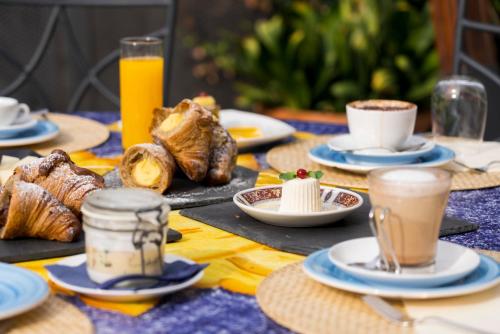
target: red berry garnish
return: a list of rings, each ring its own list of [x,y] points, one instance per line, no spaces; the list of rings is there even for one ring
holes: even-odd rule
[[[308,177],[308,172],[304,169],[298,169],[296,173],[297,177],[302,178],[300,179],[304,179]]]

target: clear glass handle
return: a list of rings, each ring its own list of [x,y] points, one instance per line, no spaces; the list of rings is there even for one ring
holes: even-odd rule
[[[370,211],[369,216],[369,220],[370,228],[376,239],[379,247],[380,257],[385,271],[391,271],[397,274],[401,274],[402,271],[393,246],[391,241],[387,234],[385,224],[387,220],[390,215],[390,210],[391,209],[379,206],[374,206]],[[388,260],[384,250],[388,250],[389,254],[391,258],[392,264]]]

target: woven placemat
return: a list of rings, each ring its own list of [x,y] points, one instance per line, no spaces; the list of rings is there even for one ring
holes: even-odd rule
[[[368,189],[368,183],[366,175],[353,173],[339,169],[318,164],[308,158],[308,153],[310,149],[318,145],[326,143],[332,136],[320,136],[313,139],[296,141],[296,142],[275,147],[267,153],[267,161],[272,168],[282,172],[304,168],[308,170],[321,170],[325,173],[321,180],[324,183],[349,188]],[[500,186],[500,172],[483,173],[471,172],[454,172],[452,183],[452,190],[465,190],[487,188],[496,186]]]
[[[84,334],[90,334],[94,332],[93,326],[90,320],[75,306],[56,296],[52,296],[43,304],[32,311],[20,315],[0,323],[0,332],[11,334],[36,334],[59,333]]]
[[[61,132],[57,137],[50,141],[43,143],[32,145],[27,147],[42,155],[48,155],[53,149],[61,149],[69,153],[88,149],[99,145],[106,141],[109,136],[109,131],[106,126],[96,121],[72,115],[56,113],[48,113],[48,119],[58,125]]]
[[[307,277],[303,272],[301,263],[289,265],[271,274],[258,287],[256,296],[258,304],[265,313],[276,322],[294,331],[301,333],[333,333],[340,334],[373,333],[413,333],[412,328],[402,328],[397,325],[386,320],[379,316],[361,300],[360,295],[325,286]],[[500,261],[500,252],[479,251]],[[403,308],[402,303],[390,301],[395,307]]]

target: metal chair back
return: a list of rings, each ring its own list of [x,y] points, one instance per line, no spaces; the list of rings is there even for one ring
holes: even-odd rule
[[[494,70],[479,62],[467,54],[464,49],[464,45],[463,41],[464,31],[468,29],[483,32],[491,33],[496,35],[500,35],[500,26],[493,24],[480,22],[473,20],[467,18],[465,14],[468,0],[458,0],[458,8],[455,41],[455,46],[453,70],[454,74],[469,74],[474,76],[483,82],[487,91],[488,101],[488,112],[485,136],[486,140],[500,140],[500,94],[498,94],[500,87],[500,76]]]
[[[53,108],[54,104],[44,88],[46,80],[57,80],[65,75],[56,70],[53,77],[36,78],[35,74],[41,63],[47,55],[47,51],[54,42],[56,30],[63,29],[65,38],[62,44],[65,49],[65,53],[74,62],[79,73],[79,82],[74,84],[75,89],[65,97],[64,107],[60,108],[69,112],[77,110],[86,94],[92,88],[108,101],[114,108],[119,108],[119,98],[116,92],[118,76],[115,76],[115,91],[107,86],[99,76],[112,65],[117,63],[120,53],[119,48],[114,47],[104,56],[94,63],[89,60],[85,50],[77,33],[78,22],[74,23],[70,11],[85,10],[111,9],[116,8],[127,9],[129,19],[137,8],[159,8],[165,14],[165,23],[160,29],[143,34],[163,38],[165,59],[164,74],[164,100],[168,101],[168,91],[171,74],[171,63],[174,38],[177,1],[173,0],[0,0],[0,8],[17,7],[38,12],[45,11],[45,18],[40,19],[44,25],[32,53],[23,60],[19,60],[12,52],[16,43],[0,45],[0,60],[17,73],[9,83],[0,82],[0,96],[14,96],[31,84],[31,93],[36,94],[44,107]],[[107,32],[103,31],[93,36],[83,36],[89,39],[98,39]],[[3,18],[0,13],[0,25]],[[132,20],[126,24],[134,24]],[[7,33],[15,32],[3,30]]]

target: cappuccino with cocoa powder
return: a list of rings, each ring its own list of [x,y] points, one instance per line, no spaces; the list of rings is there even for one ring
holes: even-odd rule
[[[413,134],[417,110],[417,106],[409,102],[394,100],[366,100],[351,102],[346,105],[348,124],[350,134],[357,148],[378,148],[397,149],[405,144],[405,143]]]
[[[370,173],[368,177],[369,183],[369,195],[372,206],[388,209],[388,214],[383,223],[385,230],[399,263],[404,266],[420,266],[430,264],[434,261],[441,222],[445,211],[451,184],[451,177],[449,172],[443,170],[430,168],[396,168],[378,170]],[[390,259],[390,246],[381,241],[382,252]],[[379,225],[380,220],[376,220],[378,229],[383,228]]]
[[[404,111],[414,109],[416,109],[416,105],[412,103],[403,101],[395,100],[361,100],[359,101],[354,101],[349,103],[348,106],[358,109],[368,111]]]

